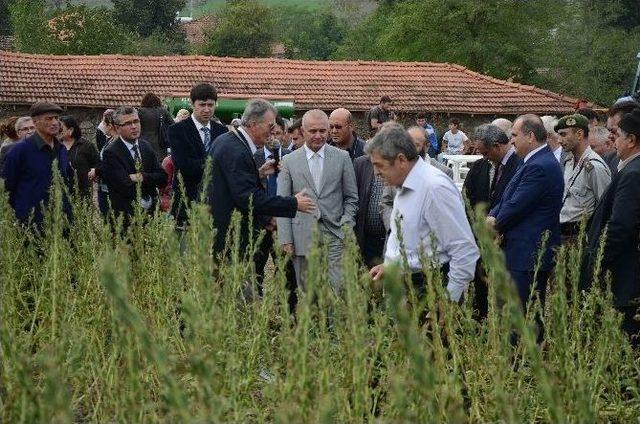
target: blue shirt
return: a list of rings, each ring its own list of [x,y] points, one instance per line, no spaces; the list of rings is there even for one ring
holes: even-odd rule
[[[53,177],[52,166],[54,158],[58,160],[59,169],[65,183],[69,182],[69,161],[67,151],[56,139],[52,150],[37,133],[16,144],[7,155],[1,175],[5,181],[5,186],[9,194],[9,200],[18,220],[23,223],[27,223],[33,212],[33,222],[40,227],[43,221],[43,213],[39,203],[47,204]],[[70,210],[68,203],[65,198],[65,213],[69,214]]]
[[[436,156],[440,149],[437,131],[431,124],[425,123],[424,127],[428,142],[429,142],[429,156],[434,157]]]

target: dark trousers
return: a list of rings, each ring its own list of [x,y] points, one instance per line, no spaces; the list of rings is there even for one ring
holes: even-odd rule
[[[254,256],[256,275],[257,288],[259,295],[263,295],[263,287],[265,267],[270,255],[275,265],[276,261],[276,256],[274,246],[273,232],[267,231],[257,251]],[[288,303],[290,312],[294,313],[297,303],[297,292],[296,294],[297,285],[294,267],[291,260],[287,260],[285,266],[286,284],[286,288],[288,291]]]
[[[517,291],[522,305],[525,310],[531,294],[534,281],[534,275],[533,271],[510,271],[510,273],[515,282]],[[546,294],[547,282],[550,275],[550,270],[538,270],[535,289],[540,299],[542,309],[544,309]],[[537,342],[540,343],[544,340],[544,327],[540,314],[536,314],[535,318],[538,328]]]
[[[103,217],[107,217],[109,212],[108,193],[103,191],[99,188],[97,194],[98,203],[99,209]]]
[[[473,306],[476,318],[479,320],[486,318],[488,313],[488,288],[486,279],[487,275],[482,262],[482,258],[477,262],[474,280],[474,291]]]
[[[385,242],[386,237],[385,234],[378,235],[374,235],[365,233],[364,238],[364,242],[362,248],[362,254],[365,264],[370,268],[383,262],[383,258]]]

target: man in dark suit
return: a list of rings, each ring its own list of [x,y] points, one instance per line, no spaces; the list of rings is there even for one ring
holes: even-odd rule
[[[615,145],[620,161],[618,171],[595,208],[587,234],[586,258],[583,270],[581,287],[586,290],[598,279],[603,279],[606,271],[611,272],[611,289],[613,293],[615,307],[623,314],[623,328],[631,337],[632,344],[637,347],[640,343],[637,336],[640,331],[640,322],[634,319],[638,309],[638,300],[640,296],[640,109],[636,109],[631,113],[624,114],[617,124]],[[603,275],[594,276],[593,271],[600,247],[600,237],[604,237],[604,247],[601,265]]]
[[[487,210],[491,210],[500,200],[505,188],[523,161],[515,154],[515,150],[504,130],[493,124],[485,124],[476,128],[474,134],[475,148],[484,158],[473,163],[463,185],[463,192],[469,201],[471,208],[475,211],[476,206],[483,203],[487,206]],[[485,318],[488,312],[488,287],[486,283],[486,273],[482,264],[482,260],[478,260],[474,283],[474,309],[477,313],[479,318]]]
[[[517,155],[523,159],[523,163],[507,185],[500,200],[490,211],[486,221],[502,235],[507,267],[516,284],[517,290],[523,305],[528,301],[533,283],[533,279],[542,237],[546,231],[550,233],[544,249],[540,268],[537,275],[536,290],[543,304],[548,276],[553,267],[554,250],[560,243],[559,215],[561,210],[564,185],[563,173],[557,160],[546,143],[547,134],[542,121],[537,115],[527,114],[517,118],[513,125],[511,137]]]
[[[178,226],[182,226],[187,219],[187,208],[190,202],[197,201],[202,188],[201,185],[208,151],[211,147],[212,142],[220,135],[228,131],[227,127],[212,120],[214,115],[217,98],[217,92],[211,84],[203,83],[195,86],[191,89],[190,96],[193,109],[191,117],[172,125],[168,129],[168,135],[172,160],[175,167],[175,175],[173,179],[173,187],[174,193],[172,209],[172,214],[176,220]],[[181,190],[180,175],[184,183],[184,194]]]
[[[355,159],[354,167],[358,192],[358,208],[356,216],[355,232],[360,251],[366,265],[370,268],[383,262],[384,246],[387,232],[384,224],[381,201],[384,190],[384,182],[381,177],[375,175],[373,166],[369,156],[365,155]]]
[[[210,151],[213,161],[212,177],[209,189],[209,201],[213,216],[213,223],[217,230],[214,243],[214,251],[216,255],[224,251],[227,233],[233,211],[239,211],[242,217],[240,225],[240,250],[244,252],[249,246],[249,242],[262,228],[273,229],[273,223],[265,217],[294,217],[297,211],[308,212],[315,208],[313,201],[303,192],[287,197],[267,195],[260,179],[275,172],[275,160],[269,160],[258,169],[254,157],[255,152],[265,144],[275,123],[277,111],[269,102],[261,99],[253,99],[247,105],[242,117],[242,124],[236,131],[223,134],[216,139]],[[250,207],[251,207],[253,228],[249,228]]]
[[[256,166],[259,169],[269,161],[275,161],[276,170],[281,157],[292,152],[288,149],[282,147],[281,139],[287,129],[283,119],[279,116],[276,116],[276,125],[274,129],[271,133],[271,137],[264,147],[257,150],[254,155]],[[266,231],[261,243],[254,257],[256,272],[257,287],[260,294],[262,294],[262,288],[264,277],[264,269],[270,255],[276,263],[276,257],[274,247],[274,233],[275,227],[271,230]],[[286,270],[287,278],[287,289],[289,289],[289,301],[290,311],[294,311],[297,300],[295,291],[296,287],[295,273],[292,262],[288,261]],[[277,193],[277,171],[262,178],[262,183],[268,195],[274,197]],[[270,216],[267,222],[270,222],[269,226],[273,228],[273,221]]]
[[[140,121],[136,109],[131,107],[121,107],[114,112],[114,120],[118,137],[104,149],[102,167],[102,176],[108,188],[112,208],[115,214],[123,214],[125,226],[128,226],[131,217],[134,213],[134,206],[137,199],[137,188],[140,184],[141,194],[139,201],[141,207],[148,213],[153,213],[157,199],[158,193],[157,189],[165,185],[167,181],[167,176],[160,164],[155,152],[148,142],[139,138],[141,131]]]
[[[606,128],[610,131],[609,138],[610,142],[613,146],[617,137],[618,126],[622,118],[625,114],[630,113],[636,108],[640,106],[634,99],[629,97],[620,99],[611,106],[608,111],[608,118],[606,124]],[[617,152],[613,151],[601,156],[609,166],[611,171],[612,179],[617,173],[620,160]]]

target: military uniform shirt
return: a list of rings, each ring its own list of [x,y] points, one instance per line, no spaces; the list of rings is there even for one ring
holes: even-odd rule
[[[564,178],[565,184],[562,208],[560,214],[560,223],[579,222],[585,213],[588,219],[594,211],[595,205],[601,197],[611,181],[611,173],[609,167],[600,156],[589,147],[587,148],[574,167],[575,160],[573,155],[569,155],[564,164]]]

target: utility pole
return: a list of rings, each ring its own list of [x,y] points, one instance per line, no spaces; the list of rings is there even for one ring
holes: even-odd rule
[[[632,88],[631,95],[633,96],[640,88],[640,51],[637,55],[637,58],[639,62],[633,83]]]

